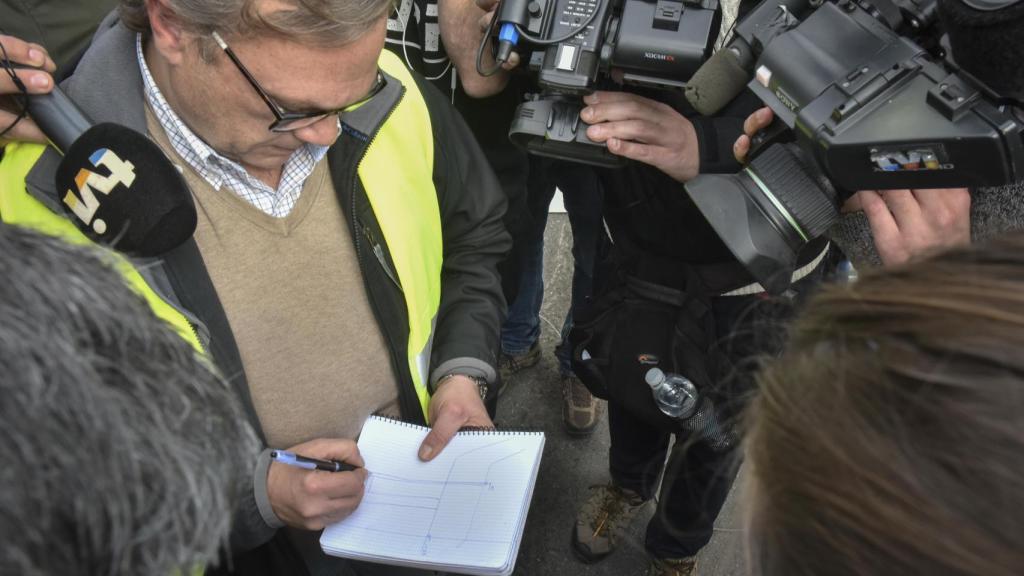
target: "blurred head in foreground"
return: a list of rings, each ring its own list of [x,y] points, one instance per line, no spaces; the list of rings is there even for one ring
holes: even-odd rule
[[[171,575],[180,569],[184,573],[214,559],[228,532],[232,505],[250,474],[257,448],[255,437],[227,384],[215,375],[190,345],[168,328],[97,253],[28,231],[0,224],[0,481],[0,574],[39,575]]]
[[[750,561],[753,575],[776,576],[978,575],[1009,576],[1024,568],[1024,236],[1013,235],[898,268],[870,273],[852,285],[831,287],[813,300],[793,327],[788,350],[761,375],[761,393],[750,409],[745,449],[751,473],[746,490]]]

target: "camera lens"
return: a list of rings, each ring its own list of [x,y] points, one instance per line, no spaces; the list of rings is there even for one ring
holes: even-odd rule
[[[733,254],[769,293],[778,294],[788,289],[800,249],[809,241],[822,235],[839,216],[836,191],[798,147],[792,144],[777,144],[769,147],[755,158],[746,169],[735,175],[701,175],[686,184],[687,191],[698,208]]]

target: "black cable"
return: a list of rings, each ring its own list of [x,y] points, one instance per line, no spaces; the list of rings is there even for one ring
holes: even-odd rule
[[[600,8],[596,7],[580,25],[568,33],[558,38],[550,39],[542,39],[532,35],[519,24],[514,24],[516,30],[521,37],[534,44],[544,46],[558,44],[566,41],[581,33],[594,21]],[[495,56],[496,65],[487,71],[483,69],[482,59],[485,48],[493,34],[497,18],[501,8],[501,3],[499,3],[477,50],[476,61],[476,72],[482,76],[489,77],[498,72],[507,59]]]
[[[494,13],[482,38],[476,54],[476,72],[483,77],[488,77],[492,76],[500,70],[504,61],[496,58],[496,63],[494,67],[485,71],[483,68],[482,59],[485,48],[493,34],[498,13],[500,13],[501,5],[504,0],[496,6]]]
[[[18,105],[19,109],[13,122],[3,129],[0,133],[0,139],[11,131],[20,121],[26,117],[28,112],[27,103],[28,90],[22,81],[17,75],[4,45],[0,42],[0,55],[2,55],[1,63],[5,72],[9,75],[12,81],[21,94],[13,95],[12,100]],[[5,33],[0,28],[0,34]]]
[[[725,49],[728,45],[731,38],[739,21],[739,17],[735,17],[732,21],[727,29],[716,42],[715,51]]]

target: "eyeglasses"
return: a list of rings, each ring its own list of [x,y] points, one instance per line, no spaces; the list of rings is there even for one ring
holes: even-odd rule
[[[269,125],[269,130],[275,132],[287,132],[297,130],[312,125],[326,117],[337,114],[368,101],[378,94],[387,84],[385,76],[382,71],[378,68],[374,85],[365,96],[341,108],[330,110],[321,110],[305,112],[294,112],[288,111],[277,103],[267,94],[218,33],[214,30],[212,37],[267,105],[273,114],[276,120]]]

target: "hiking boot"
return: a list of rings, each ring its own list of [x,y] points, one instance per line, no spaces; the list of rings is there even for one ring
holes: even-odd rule
[[[513,355],[503,352],[500,354],[498,362],[500,372],[503,380],[506,380],[513,375],[518,373],[527,368],[533,367],[540,361],[541,354],[539,342],[534,342],[526,353]]]
[[[648,568],[645,576],[697,576],[695,556],[675,559],[661,559],[653,558],[651,563]]]
[[[601,411],[599,402],[579,379],[573,375],[562,376],[561,382],[563,401],[562,408],[563,422],[569,435],[575,437],[583,437],[591,434],[599,422]]]
[[[631,490],[609,484],[590,487],[592,493],[578,513],[572,536],[572,549],[586,562],[591,563],[601,560],[613,551],[623,533],[645,501],[641,495]]]

